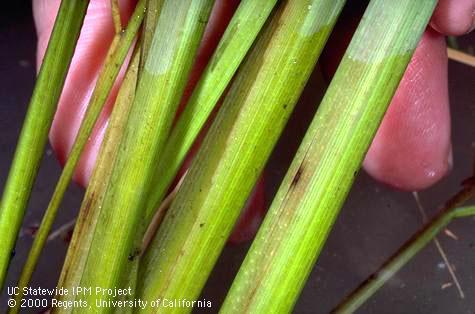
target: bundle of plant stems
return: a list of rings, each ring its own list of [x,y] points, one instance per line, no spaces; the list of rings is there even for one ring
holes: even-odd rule
[[[68,184],[101,110],[122,67],[126,70],[91,179],[87,188],[57,287],[131,288],[134,294],[121,298],[123,302],[139,299],[149,302],[159,299],[196,300],[205,284],[309,77],[344,5],[345,0],[242,0],[181,114],[176,115],[214,0],[139,0],[127,25],[121,25],[117,1],[112,0],[116,33],[101,71],[79,132],[37,234],[18,283],[20,288],[28,285]],[[318,257],[375,133],[436,4],[436,0],[371,0],[328,89],[221,308],[222,313],[282,313],[291,311],[310,271]],[[29,107],[0,206],[0,280],[3,284],[18,233],[46,143],[49,130],[88,4],[87,0],[62,0],[60,8]],[[115,298],[93,293],[89,295],[57,295],[59,301],[85,301],[90,307],[52,308],[52,312],[135,312],[137,308],[98,308],[95,301]],[[218,111],[191,165],[172,195],[166,196],[187,154],[212,113]],[[166,312],[190,312],[191,308],[175,307]],[[161,312],[160,308],[146,307],[144,312]],[[220,97],[224,99],[219,111],[217,105]],[[124,65],[127,55],[131,55],[130,63]]]

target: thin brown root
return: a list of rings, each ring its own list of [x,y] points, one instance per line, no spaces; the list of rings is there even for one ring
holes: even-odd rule
[[[455,240],[459,240],[458,236],[452,232],[452,231],[447,228],[445,228],[444,231],[445,234],[449,237]]]
[[[456,286],[459,293],[460,298],[462,299],[466,298],[463,290],[461,286],[455,273],[455,271],[453,267],[450,263],[446,254],[437,238],[438,237],[434,237],[434,242],[439,252],[443,259],[452,278],[452,279]]]
[[[433,241],[448,270],[453,282],[457,288],[460,298],[463,299],[465,298],[465,294],[455,273],[455,271],[450,262],[447,255],[444,250],[437,237],[434,237]],[[413,195],[420,213],[422,217],[423,223],[426,223],[428,219],[426,212],[420,200],[419,196],[417,192],[413,192]]]
[[[452,282],[448,282],[446,283],[445,283],[441,285],[441,289],[443,290],[445,289],[453,286],[453,283]]]
[[[59,237],[65,234],[73,229],[75,225],[76,221],[76,219],[74,219],[70,221],[61,226],[50,234],[47,239],[47,242],[54,240]]]
[[[452,48],[447,48],[448,59],[449,58],[450,59],[461,63],[472,67],[475,67],[475,56],[474,56]]]

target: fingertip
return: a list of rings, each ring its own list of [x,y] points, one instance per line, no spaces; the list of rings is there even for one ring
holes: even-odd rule
[[[105,58],[114,34],[111,12],[110,1],[102,0],[91,0],[81,31],[78,42],[68,73],[50,132],[50,141],[60,163],[64,164],[75,140],[88,104],[95,86],[98,74]],[[92,172],[104,133],[106,122],[110,114],[116,96],[125,71],[123,66],[107,100],[98,122],[78,164],[74,179],[82,186],[86,185]],[[40,64],[52,30],[60,1],[56,0],[34,0],[33,7],[38,34],[38,48],[37,55],[38,65]],[[121,14],[125,24],[133,10],[136,0],[121,0],[119,3]],[[127,58],[125,64],[129,63]]]
[[[447,174],[451,167],[450,116],[448,93],[446,48],[444,38],[433,31],[427,30],[424,35],[409,65],[364,161],[364,167],[369,174],[380,181],[398,188],[411,191],[424,189],[434,184]]]
[[[444,154],[437,158],[430,157],[426,158],[415,157],[413,161],[403,161],[404,156],[400,161],[396,161],[389,163],[385,162],[381,162],[381,157],[374,150],[369,152],[366,157],[363,164],[365,171],[372,177],[380,182],[401,190],[408,191],[417,191],[427,189],[445,177],[451,168],[450,153]]]
[[[430,26],[442,34],[456,36],[465,34],[471,32],[475,27],[475,0],[440,0],[438,3],[431,20]]]
[[[59,0],[33,0],[32,5],[33,13],[33,17],[35,25],[35,29],[37,34],[37,69],[42,62],[42,61],[49,39],[61,1]]]

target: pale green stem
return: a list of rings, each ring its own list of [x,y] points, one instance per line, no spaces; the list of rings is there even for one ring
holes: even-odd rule
[[[7,271],[14,248],[16,239],[39,167],[48,138],[48,134],[77,41],[89,1],[85,0],[70,1],[64,0],[61,4],[59,10],[37,80],[23,126],[0,204],[0,236],[1,240],[0,257],[0,287],[3,287]]]
[[[472,184],[468,185],[448,201],[438,214],[417,233],[400,248],[394,255],[390,257],[378,271],[369,278],[347,297],[343,301],[333,312],[338,313],[353,313],[373,295],[390,278],[405,265],[443,229],[455,218],[461,218],[475,215],[475,206],[462,207],[456,208],[472,198],[475,193],[475,185]]]
[[[98,218],[81,281],[81,286],[109,288],[119,287],[124,274],[130,270],[130,260],[134,259],[140,246],[136,234],[140,228],[144,218],[144,207],[149,190],[154,168],[167,138],[181,97],[191,69],[192,64],[213,4],[212,0],[166,0],[162,5],[154,35],[146,61],[140,74],[135,98],[116,161],[111,174],[110,183],[105,192],[101,211]],[[93,294],[84,296],[83,300],[92,305],[92,309],[76,309],[77,312],[109,312],[110,308],[96,307],[96,300],[108,301],[112,297]]]
[[[141,36],[141,45],[142,49],[141,54],[139,76],[142,71],[142,69],[145,63],[153,38],[161,8],[163,4],[164,0],[147,0],[147,11],[144,22],[143,26],[143,30]]]
[[[79,287],[82,274],[87,258],[87,256],[94,233],[93,233],[103,202],[103,198],[105,191],[110,183],[110,178],[112,170],[119,148],[120,141],[123,135],[132,105],[135,93],[137,80],[140,57],[140,46],[138,43],[117,96],[115,104],[109,120],[107,129],[98,156],[79,214],[63,267],[59,281],[57,286],[65,288],[72,291],[72,287]],[[72,293],[67,295],[60,295],[55,297],[60,301],[74,301],[75,297]],[[72,312],[73,308],[64,308],[59,307],[51,309],[53,313],[68,313]]]
[[[346,52],[311,125],[292,163],[264,221],[240,269],[221,309],[221,313],[287,313],[291,311],[324,244],[375,133],[423,31],[436,4],[436,0],[399,0],[378,0],[371,1]]]
[[[37,232],[31,249],[19,279],[18,286],[21,292],[14,297],[19,303],[23,296],[22,292],[23,287],[27,287],[30,280],[57,214],[58,209],[73,175],[82,152],[87,143],[96,122],[117,77],[124,61],[135,38],[144,16],[145,0],[140,0],[125,31],[117,34],[112,43],[110,48],[103,68],[100,73],[85,114],[77,135],[50,202]],[[13,313],[19,310],[19,307],[15,307],[10,311]]]
[[[405,265],[423,248],[434,239],[435,236],[442,230],[455,218],[475,215],[475,206],[470,206],[455,209],[448,212],[444,212],[437,216],[432,221],[425,225],[423,229],[416,234],[405,244],[401,248],[398,253],[393,256],[383,265],[381,270],[374,274],[357,289],[348,296],[343,303],[334,310],[334,313],[353,313],[363,304],[398,271]]]
[[[110,182],[111,173],[117,156],[118,150],[135,96],[137,82],[139,73],[143,65],[152,40],[160,7],[163,1],[147,0],[145,17],[139,42],[136,46],[134,54],[119,92],[108,125],[93,173],[84,198],[76,225],[59,281],[58,286],[69,289],[79,286],[94,233],[95,228],[103,203],[104,194]],[[61,301],[73,301],[76,297],[72,295],[65,296],[56,296]],[[73,309],[53,309],[53,312],[70,313]],[[129,286],[135,283],[132,279]]]
[[[280,3],[241,67],[219,112],[208,133],[156,235],[145,255],[140,266],[137,296],[147,301],[159,299],[181,299],[196,300],[216,261],[239,215],[240,211],[257,180],[313,68],[343,5],[344,1],[318,0],[308,2],[293,0]],[[165,309],[169,312],[189,312],[190,308]],[[149,312],[161,310],[149,308]]]
[[[147,205],[147,222],[159,206],[193,143],[212,111],[258,34],[267,19],[277,0],[244,0],[240,4],[228,26],[217,48],[197,85],[172,131],[165,147],[163,155],[160,159],[153,179],[152,188]]]

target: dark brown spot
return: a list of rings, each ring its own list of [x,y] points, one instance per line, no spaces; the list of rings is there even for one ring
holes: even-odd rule
[[[208,23],[208,19],[207,18],[203,16],[199,16],[198,21],[200,23],[206,25]]]
[[[206,223],[201,223],[199,225],[201,229],[205,224]]]
[[[86,199],[86,203],[83,209],[84,215],[85,217],[88,216],[89,213],[92,206],[96,199],[95,194],[94,192],[93,192],[90,197]]]
[[[291,187],[294,187],[300,180],[303,170],[303,165],[300,165],[300,166],[297,171],[296,174],[295,174],[291,184]]]
[[[140,255],[140,249],[136,248],[134,249],[136,250],[132,251],[134,252],[128,255],[128,260],[132,262],[136,257]]]

